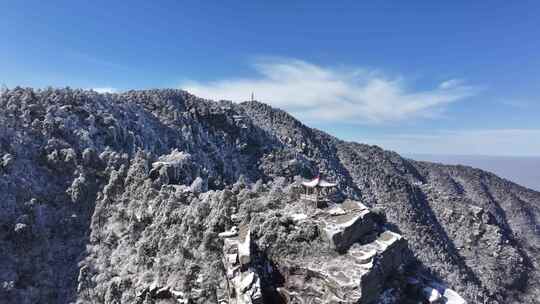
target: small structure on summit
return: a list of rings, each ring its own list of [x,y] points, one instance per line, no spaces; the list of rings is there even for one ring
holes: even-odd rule
[[[243,129],[247,129],[246,120],[247,122],[247,116],[243,115],[233,115],[233,119],[236,124],[241,128]]]
[[[315,202],[317,207],[321,207],[323,202],[329,201],[334,193],[337,184],[323,179],[319,174],[315,179],[307,181],[303,181],[302,185],[305,190],[306,191],[300,195],[301,199],[309,201]]]

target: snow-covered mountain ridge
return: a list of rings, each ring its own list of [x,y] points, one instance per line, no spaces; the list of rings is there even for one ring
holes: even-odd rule
[[[285,112],[256,101],[237,104],[225,101],[217,102],[201,99],[181,90],[153,90],[108,94],[68,89],[37,90],[17,88],[0,93],[0,301],[11,303],[166,303],[171,300],[192,303],[214,303],[227,296],[227,263],[223,261],[226,242],[219,234],[237,227],[244,231],[240,238],[243,243],[248,226],[252,255],[249,266],[257,276],[264,302],[281,301],[285,297],[323,302],[327,294],[351,293],[345,283],[325,288],[294,270],[296,261],[347,260],[344,255],[362,251],[365,246],[382,238],[379,243],[391,240],[394,233],[407,240],[399,252],[399,262],[392,276],[370,280],[382,286],[368,287],[405,302],[407,278],[434,281],[452,288],[471,303],[534,303],[539,296],[538,252],[540,245],[540,194],[477,169],[412,161],[378,147],[344,141],[304,125]],[[297,198],[300,178],[315,177],[319,172],[337,183],[345,201],[359,202],[371,210],[374,224],[367,233],[350,244],[348,253],[336,253],[320,225],[326,215],[307,214],[308,220],[300,223],[295,215],[304,209]],[[292,282],[300,276],[307,281],[299,286]],[[269,265],[273,271],[255,270],[262,265]],[[245,275],[251,279],[249,290],[255,285],[255,275]]]

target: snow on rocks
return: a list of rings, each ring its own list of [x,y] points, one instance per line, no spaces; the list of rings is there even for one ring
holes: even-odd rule
[[[222,238],[224,238],[233,237],[238,235],[238,228],[235,226],[233,226],[230,230],[223,232],[219,233],[218,236]]]
[[[345,250],[365,235],[371,232],[375,229],[375,222],[373,214],[362,203],[355,201],[346,201],[340,205],[342,206],[332,208],[321,216],[321,226],[327,237],[332,243],[336,250],[341,252]]]
[[[422,293],[425,299],[430,303],[435,303],[456,304],[465,304],[467,303],[458,293],[442,284],[435,282],[428,282],[424,288],[422,288]]]
[[[237,248],[238,250],[239,261],[242,266],[244,266],[250,263],[251,261],[251,235],[250,230],[248,226],[244,225],[245,226],[241,226],[239,231]]]
[[[170,154],[159,157],[158,161],[152,163],[152,168],[150,172],[150,176],[155,179],[159,178],[163,184],[188,184],[192,182],[194,178],[193,175],[197,172],[194,172],[194,166],[191,161],[191,154],[174,149]]]
[[[296,223],[299,223],[307,219],[309,217],[306,214],[302,213],[295,213],[290,215],[291,219]]]
[[[458,293],[442,284],[436,282],[432,282],[427,285],[435,289],[440,293],[442,298],[445,299],[443,303],[448,304],[465,304],[467,303]]]
[[[318,226],[325,235],[326,241],[331,248],[339,253],[315,253],[299,258],[284,259],[288,266],[280,269],[286,279],[284,286],[279,287],[279,292],[289,303],[317,301],[325,303],[371,303],[378,298],[383,284],[389,275],[396,272],[405,260],[406,241],[398,234],[388,231],[380,233],[369,209],[360,202],[348,200],[323,209],[307,208],[307,214],[301,213],[304,224],[312,223]],[[289,217],[293,218],[293,223],[296,216],[293,212]],[[318,292],[321,296],[313,297]],[[358,243],[362,239],[363,244]]]
[[[223,252],[223,262],[226,273],[226,280],[229,282],[227,291],[229,303],[248,304],[263,303],[261,284],[259,276],[254,270],[252,266],[252,252],[251,233],[248,225],[242,225],[238,230],[234,227],[229,231],[224,232],[219,235],[224,239]],[[224,299],[222,302],[225,303]]]
[[[424,287],[422,291],[424,295],[424,296],[429,303],[440,303],[442,297],[440,293],[437,289],[427,286],[428,287]]]
[[[10,154],[8,153],[4,155],[3,156],[0,160],[0,167],[6,170],[7,170],[11,167],[14,162],[14,157]]]
[[[446,300],[445,304],[465,304],[467,303],[458,293],[451,289],[447,288],[445,290],[444,288],[443,296]]]

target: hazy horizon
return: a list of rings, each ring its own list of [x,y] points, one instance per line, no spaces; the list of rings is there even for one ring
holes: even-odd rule
[[[536,191],[540,191],[540,156],[511,156],[477,155],[460,155],[438,154],[410,154],[404,153],[403,156],[416,160],[434,162],[452,165],[464,165],[488,171],[522,186],[529,188]]]

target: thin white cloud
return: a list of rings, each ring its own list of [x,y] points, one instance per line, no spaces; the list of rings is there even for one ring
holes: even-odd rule
[[[451,89],[462,86],[464,83],[464,81],[460,79],[448,79],[450,80],[443,81],[439,86],[439,88],[444,89]]]
[[[109,87],[100,87],[91,89],[98,93],[115,93],[119,91],[115,88]]]
[[[362,138],[361,141],[371,144],[375,144],[387,149],[393,150],[401,153],[420,154],[435,154],[488,155],[511,156],[540,156],[540,129],[482,129],[476,130],[438,131],[427,134],[422,133],[416,134],[399,134],[387,135],[375,138]]]
[[[417,90],[408,87],[404,79],[400,77],[389,77],[376,72],[358,68],[350,69],[318,66],[301,60],[288,59],[259,60],[254,66],[260,77],[254,78],[225,79],[212,82],[197,82],[189,81],[182,83],[181,87],[194,94],[209,99],[226,99],[236,101],[248,100],[252,91],[256,99],[269,104],[286,110],[301,118],[309,121],[316,120],[334,121],[353,123],[378,123],[422,117],[432,117],[442,112],[447,105],[474,95],[479,91],[474,87],[464,84],[462,80],[452,79],[446,81],[431,89]]]

